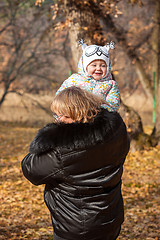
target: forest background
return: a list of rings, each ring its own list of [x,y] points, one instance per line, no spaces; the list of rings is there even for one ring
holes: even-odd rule
[[[49,216],[43,202],[43,187],[37,188],[28,183],[23,177],[20,167],[20,162],[28,151],[28,147],[37,130],[45,124],[52,121],[52,115],[50,109],[50,104],[55,93],[61,84],[69,75],[77,70],[77,64],[82,52],[77,41],[83,38],[86,44],[97,44],[104,45],[112,40],[115,44],[116,48],[110,51],[113,78],[118,82],[122,101],[120,109],[120,113],[124,120],[131,138],[131,150],[125,164],[123,189],[126,219],[119,239],[137,239],[158,240],[159,236],[160,212],[158,196],[159,192],[160,126],[160,45],[160,0],[130,0],[126,1],[118,0],[87,0],[83,1],[79,0],[44,0],[0,0],[0,119],[0,142],[1,200],[2,211],[0,217],[0,239],[52,239],[52,231],[51,224],[48,220]]]
[[[122,116],[129,124],[128,128],[135,136],[144,130],[141,124],[149,125],[152,129],[154,134],[160,135],[160,76],[159,72],[160,58],[160,26],[159,22],[160,16],[160,5],[159,1],[146,0],[114,1],[95,0],[91,1],[73,1],[33,0],[13,1],[1,0],[0,7],[0,48],[1,54],[0,59],[1,63],[0,68],[0,121],[13,121],[38,124],[51,121],[51,113],[49,109],[49,105],[56,91],[60,85],[69,75],[77,70],[77,65],[82,52],[81,47],[78,46],[78,42],[82,37],[87,44],[98,44],[103,45],[113,40],[117,49],[110,51],[110,55],[112,66],[112,73],[119,86],[121,95],[122,102],[121,106],[125,109],[125,114],[121,111]],[[126,105],[134,108],[132,109],[124,108]],[[150,145],[157,145],[157,138],[155,142]]]

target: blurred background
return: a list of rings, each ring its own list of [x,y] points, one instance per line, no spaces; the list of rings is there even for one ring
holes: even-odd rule
[[[0,122],[15,122],[39,126],[52,120],[50,108],[50,104],[56,91],[64,80],[72,73],[77,72],[77,65],[82,52],[81,48],[78,44],[78,40],[83,38],[86,44],[95,44],[104,45],[111,41],[115,41],[115,49],[110,51],[110,56],[112,67],[112,73],[114,78],[118,83],[122,100],[120,113],[125,121],[132,138],[136,139],[140,132],[144,137],[146,133],[153,136],[149,140],[152,146],[157,144],[160,130],[160,76],[159,72],[160,52],[160,26],[159,22],[160,16],[160,3],[156,0],[130,0],[126,1],[100,0],[85,1],[77,0],[21,0],[1,0],[0,5],[0,106]],[[156,139],[152,139],[156,134]]]

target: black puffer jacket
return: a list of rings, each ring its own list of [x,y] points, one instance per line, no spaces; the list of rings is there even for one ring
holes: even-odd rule
[[[52,123],[47,125],[40,130],[30,146],[30,153],[22,160],[22,169],[25,177],[35,185],[46,184],[44,194],[45,202],[50,212],[55,233],[62,238],[70,240],[107,240],[114,239],[114,233],[121,225],[124,219],[123,202],[121,192],[121,178],[123,170],[123,164],[129,149],[129,141],[125,125],[122,119],[118,113],[110,113],[106,110],[102,110],[92,123],[86,123],[56,124]],[[108,237],[111,233],[112,237]]]

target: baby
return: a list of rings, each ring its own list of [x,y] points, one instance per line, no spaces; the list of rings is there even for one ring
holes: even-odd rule
[[[115,43],[111,42],[104,46],[92,45],[87,46],[87,45],[83,43],[83,40],[79,41],[82,46],[83,53],[78,64],[78,73],[73,74],[67,79],[63,82],[61,86],[58,90],[56,94],[64,89],[72,86],[76,86],[86,90],[94,94],[103,98],[107,102],[106,106],[104,103],[102,106],[110,111],[117,111],[120,105],[120,96],[117,82],[112,79],[111,70],[111,63],[109,57],[109,49],[114,49],[114,44]]]

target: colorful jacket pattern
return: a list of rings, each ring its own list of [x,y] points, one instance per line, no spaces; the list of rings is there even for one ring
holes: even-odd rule
[[[81,58],[78,65],[78,73],[73,74],[67,79],[63,82],[61,86],[56,93],[57,94],[66,88],[73,86],[76,86],[86,90],[93,93],[94,94],[103,98],[107,103],[108,104],[102,106],[111,112],[118,111],[120,104],[120,95],[117,82],[116,81],[112,79],[112,76],[110,72],[107,76],[103,78],[98,81],[96,80],[91,76],[86,74],[84,71],[82,63],[82,58]]]

